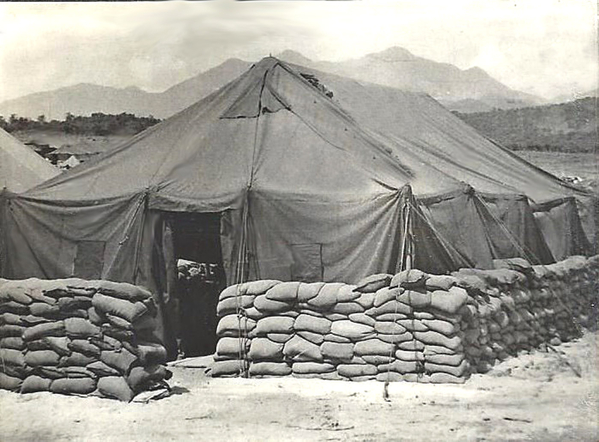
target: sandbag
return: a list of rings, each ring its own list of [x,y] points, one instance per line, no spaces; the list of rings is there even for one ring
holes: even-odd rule
[[[242,296],[229,298],[220,301],[217,305],[217,316],[224,316],[230,314],[236,314],[238,309],[246,309],[250,307],[254,304],[255,296],[243,295]]]
[[[99,293],[130,302],[143,301],[152,297],[151,293],[145,289],[141,287],[127,283],[118,283],[102,280],[97,282],[97,288]]]
[[[25,344],[24,340],[20,337],[8,337],[0,339],[0,348],[11,349],[21,350],[25,349]]]
[[[425,286],[427,290],[432,291],[438,290],[447,291],[453,286],[457,283],[455,277],[447,275],[429,275],[428,279],[425,282]]]
[[[354,343],[344,343],[324,342],[320,347],[321,353],[325,358],[337,361],[350,362],[354,355]]]
[[[355,302],[361,305],[364,309],[368,309],[372,308],[374,304],[375,294],[376,293],[361,293],[359,298],[355,298]]]
[[[341,302],[336,304],[332,307],[332,311],[346,317],[351,314],[364,312],[365,310],[361,305],[355,302]]]
[[[447,365],[456,367],[460,365],[464,360],[464,354],[427,354],[426,359],[427,363],[442,365]],[[434,369],[430,371],[435,371]],[[444,371],[443,369],[439,371]]]
[[[429,383],[442,384],[446,383],[463,384],[467,378],[463,377],[457,377],[447,373],[443,373],[439,372],[440,373],[432,373],[429,377]]]
[[[430,330],[435,331],[445,335],[446,336],[452,336],[459,331],[459,327],[449,322],[437,319],[429,320],[423,318],[422,323]]]
[[[251,343],[250,348],[249,354],[249,358],[254,361],[259,360],[281,360],[283,356],[283,346],[285,345],[273,342],[266,338],[254,338]]]
[[[142,365],[162,364],[166,363],[167,357],[167,353],[165,347],[160,344],[150,343],[139,343],[136,349],[139,359]]]
[[[263,313],[268,314],[274,314],[289,310],[291,305],[285,302],[271,300],[266,297],[266,295],[260,295],[255,298],[254,303],[254,307]]]
[[[10,376],[0,371],[0,389],[4,390],[13,391],[19,391],[23,382],[20,378],[16,377]]]
[[[452,375],[458,377],[464,376],[468,372],[469,366],[468,362],[466,360],[462,360],[462,362],[457,366],[441,364],[436,364],[431,362],[425,361],[424,364],[425,370],[430,373],[439,373],[439,372],[451,374]]]
[[[238,375],[242,372],[242,368],[247,364],[243,361],[237,360],[224,360],[222,361],[216,361],[212,367],[211,374],[213,377],[226,376]]]
[[[61,378],[53,381],[50,386],[50,391],[54,393],[67,394],[73,394],[86,395],[92,392],[96,389],[96,380],[89,378],[79,378],[75,379],[67,378]]]
[[[288,358],[296,362],[322,361],[322,355],[319,346],[304,339],[297,335],[284,344],[283,354]]]
[[[408,315],[412,314],[413,310],[411,306],[395,300],[390,300],[379,306],[373,308],[366,311],[366,313],[374,317],[377,317],[384,314],[401,314]]]
[[[290,366],[285,363],[269,362],[252,362],[249,368],[249,372],[250,376],[285,376],[291,374],[292,370]]]
[[[74,310],[83,309],[87,310],[91,305],[91,299],[78,296],[74,296],[76,297],[70,298],[65,297],[58,299],[58,305],[59,309],[63,312],[73,311]]]
[[[0,302],[8,302],[13,301],[24,305],[28,305],[32,303],[32,298],[28,294],[28,290],[22,287],[16,286],[9,283],[8,285],[5,285],[0,288]]]
[[[92,299],[92,305],[98,312],[107,313],[120,317],[130,322],[134,322],[136,320],[148,311],[146,305],[141,302],[132,302],[110,296],[108,296],[98,293]]]
[[[50,305],[46,303],[32,303],[29,308],[32,315],[50,318],[56,318],[60,314],[60,310],[58,306],[54,305]]]
[[[22,322],[27,326],[31,326],[44,323],[52,322],[52,320],[50,319],[38,316],[30,315],[26,315],[28,316],[22,316]]]
[[[390,371],[386,371],[388,372],[378,373],[376,377],[376,380],[380,382],[398,382],[403,381],[403,375],[400,374],[396,372]]]
[[[133,391],[137,392],[146,384],[150,381],[160,381],[169,377],[169,372],[163,365],[153,365],[152,366],[140,367],[133,367],[127,378],[127,382]]]
[[[275,317],[268,317],[258,320],[256,324],[256,328],[251,333],[256,336],[265,335],[269,333],[284,333],[282,334],[292,333],[294,329],[294,325],[295,319],[288,317],[273,316]]]
[[[340,283],[326,283],[320,289],[317,296],[311,299],[307,302],[309,305],[321,310],[327,310],[334,306],[337,301],[337,292],[346,284]]]
[[[58,366],[60,359],[60,355],[55,352],[51,350],[41,350],[37,351],[28,351],[25,355],[25,360],[26,364],[32,367],[43,366]]]
[[[259,281],[253,281],[247,282],[242,285],[242,289],[244,294],[251,295],[257,295],[265,293],[273,287],[281,283],[281,281],[275,280],[261,280]]]
[[[431,304],[431,293],[424,290],[413,289],[411,290],[405,290],[397,299],[398,301],[410,306],[416,309],[424,309],[428,308]]]
[[[293,326],[295,330],[303,330],[315,333],[323,334],[327,334],[331,329],[332,322],[325,318],[321,318],[306,314],[301,314],[295,319],[294,326]]]
[[[374,338],[363,341],[357,342],[354,347],[354,354],[359,356],[368,355],[379,355],[388,356],[394,353],[395,349],[394,345],[383,341],[379,339]]]
[[[15,314],[11,313],[4,313],[0,315],[0,325],[6,325],[4,324],[24,326],[24,322],[21,320],[22,316],[20,315]]]
[[[411,362],[415,361],[425,361],[425,353],[418,351],[412,351],[397,349],[395,352],[395,356],[398,360]]]
[[[100,356],[100,360],[110,366],[118,370],[123,374],[127,374],[132,364],[137,361],[137,357],[133,354],[127,350],[123,348],[119,352],[113,351],[102,351]]]
[[[0,338],[13,337],[21,337],[26,329],[26,327],[20,326],[18,325],[6,324],[0,326]]]
[[[48,379],[35,375],[31,375],[24,380],[20,390],[21,393],[27,393],[42,392],[49,391],[52,380]]]
[[[1,363],[0,367],[7,365],[15,367],[19,367],[24,368],[26,363],[25,358],[22,352],[18,350],[5,348],[0,348],[0,359]]]
[[[374,355],[361,355],[362,359],[368,364],[375,365],[387,364],[392,362],[396,359],[392,356]]]
[[[26,315],[29,311],[29,307],[14,301],[10,301],[8,302],[0,303],[0,314],[7,313],[11,313],[19,315]]]
[[[355,290],[358,292],[375,292],[380,289],[389,285],[393,276],[389,274],[375,274],[366,277],[360,280],[357,284]]]
[[[106,318],[109,324],[115,328],[129,331],[133,330],[133,328],[132,323],[123,318],[120,317],[109,313],[105,313]]]
[[[96,378],[96,374],[84,367],[76,366],[71,366],[69,367],[65,367],[62,369],[65,373],[67,378]]]
[[[448,292],[440,291],[436,291],[431,294],[431,307],[438,309],[444,312],[454,314],[463,306],[468,299],[468,292],[460,287],[455,286],[450,288]]]
[[[114,398],[122,401],[129,402],[133,399],[134,393],[127,383],[125,379],[121,377],[113,376],[115,377],[103,377],[98,380],[97,387],[99,392],[106,397],[110,398]]]
[[[218,337],[237,337],[253,331],[257,324],[257,322],[251,319],[243,317],[238,318],[237,315],[228,315],[220,319],[218,323],[216,332]]]
[[[299,282],[282,282],[274,286],[265,292],[265,296],[270,300],[292,303],[296,301],[299,288]]]
[[[450,349],[456,350],[461,347],[461,340],[456,336],[449,338],[442,334],[432,331],[426,332],[414,332],[414,336],[420,341],[426,344],[438,345],[446,347]]]
[[[310,332],[308,331],[297,331],[296,334],[301,337],[317,345],[321,345],[324,341],[324,337],[322,334]]]
[[[46,342],[42,339],[38,339],[40,340],[29,341],[26,346],[28,351],[47,350],[52,350],[52,347]]]
[[[70,341],[67,337],[42,337],[42,342],[46,343],[50,348],[50,349],[54,351],[58,354],[62,356],[68,356],[71,354],[71,350],[68,345],[69,345]]]
[[[335,371],[335,366],[331,364],[326,363],[306,362],[294,362],[292,366],[292,372],[295,374],[325,373],[327,373]]]
[[[109,366],[101,361],[96,361],[87,365],[86,368],[97,376],[99,377],[108,376],[119,376],[120,374],[117,370]],[[137,368],[143,368],[141,367],[133,367],[132,371]]]
[[[374,326],[375,331],[379,333],[392,335],[395,334],[399,335],[405,333],[407,329],[398,323],[394,322],[377,322]]]
[[[293,336],[293,334],[277,333],[269,333],[265,336],[269,339],[274,342],[280,343],[284,343],[291,339]]]
[[[344,284],[337,292],[336,299],[337,297],[337,303],[349,302],[354,301],[361,297],[362,293],[356,290],[357,286],[356,285]]]
[[[72,351],[76,351],[85,355],[94,357],[99,358],[101,353],[99,348],[93,344],[85,340],[78,339],[74,339],[68,344],[68,348]]]
[[[218,340],[216,347],[216,353],[219,355],[229,355],[233,357],[238,357],[240,352],[245,352],[246,354],[249,350],[250,340],[242,338],[235,338],[225,337]]]
[[[389,371],[393,371],[398,373],[403,374],[414,372],[416,372],[418,368],[420,363],[416,361],[408,361],[396,360],[389,364],[382,364],[378,366],[378,371],[382,373]]]
[[[347,338],[353,341],[363,340],[373,336],[375,332],[374,328],[367,325],[353,322],[349,320],[343,320],[341,321],[337,321],[332,323],[331,328],[331,333],[340,336]]]
[[[314,283],[300,283],[297,296],[298,302],[302,303],[306,303],[310,300],[316,297],[321,289],[325,284],[324,282],[316,282]]]
[[[89,320],[94,324],[98,326],[102,325],[106,320],[105,316],[102,315],[98,313],[98,312],[94,307],[90,307],[87,311]]]
[[[72,338],[77,338],[100,337],[101,335],[101,329],[87,320],[80,318],[68,318],[64,320],[65,328],[67,335]]]
[[[390,287],[400,287],[409,288],[424,287],[429,275],[417,269],[409,269],[400,272],[391,278]]]
[[[340,375],[348,378],[352,378],[364,376],[371,376],[373,377],[377,375],[378,371],[376,365],[364,364],[341,364],[337,366],[337,373]]]
[[[354,322],[362,324],[369,326],[374,327],[377,321],[364,313],[353,313],[349,315],[349,319]]]
[[[384,287],[376,291],[373,303],[373,307],[378,307],[390,301],[395,301],[404,290],[404,289],[397,287],[392,288],[388,287]]]
[[[126,330],[113,326],[109,324],[105,324],[101,326],[101,332],[104,336],[104,337],[108,336],[113,338],[119,341],[131,341],[135,339],[135,334],[130,330]],[[88,339],[93,337],[94,336],[89,336]]]
[[[54,367],[36,367],[32,372],[40,377],[47,378],[52,380],[56,379],[65,378],[66,376],[65,372],[62,369]]]

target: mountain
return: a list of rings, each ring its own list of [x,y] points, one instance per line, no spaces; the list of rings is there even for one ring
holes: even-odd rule
[[[384,51],[367,55],[358,59],[336,62],[311,60],[296,51],[284,51],[276,57],[294,64],[358,80],[406,90],[426,92],[450,109],[462,112],[484,111],[496,108],[513,108],[538,104],[542,101],[537,97],[513,90],[494,79],[480,68],[462,70],[450,64],[437,62],[416,56],[404,48],[393,47]],[[250,66],[251,62],[230,58],[222,64],[182,82],[160,93],[150,93],[134,87],[120,89],[89,84],[80,84],[51,91],[32,94],[0,103],[0,115],[7,117],[13,113],[24,117],[35,118],[43,113],[47,119],[62,119],[68,111],[76,115],[88,115],[94,112],[115,114],[126,112],[141,116],[152,115],[159,118],[168,117],[202,98],[238,76]]]
[[[13,114],[24,117],[35,118],[43,114],[47,120],[55,119],[62,120],[68,112],[76,115],[89,115],[95,112],[100,112],[108,114],[132,113],[138,116],[147,116],[152,115],[158,118],[166,118],[187,107],[235,78],[248,69],[251,63],[236,59],[230,59],[220,65],[182,82],[160,93],[152,93],[144,91],[138,87],[116,88],[83,83],[50,91],[31,94],[0,103],[0,114],[6,118]]]
[[[294,51],[285,51],[277,56],[283,60],[297,64],[355,79],[406,90],[426,92],[450,109],[464,112],[488,110],[495,108],[513,108],[541,104],[542,100],[538,97],[511,89],[494,79],[478,67],[462,70],[448,63],[440,63],[416,56],[404,48],[393,47],[381,52],[366,55],[362,58],[338,62],[312,61]]]
[[[583,98],[571,102],[549,105],[487,112],[463,114],[455,112],[457,115],[484,135],[513,150],[531,150],[573,152],[593,152],[599,144],[597,131],[596,98]]]

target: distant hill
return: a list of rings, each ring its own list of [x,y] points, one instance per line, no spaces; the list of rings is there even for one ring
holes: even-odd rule
[[[474,113],[467,114],[455,112],[460,118],[483,134],[497,142],[513,150],[526,150],[572,152],[592,152],[596,150],[599,143],[597,129],[596,98],[582,98],[574,101],[558,104],[507,110],[496,110],[488,112]]]
[[[512,108],[540,104],[540,98],[513,90],[494,79],[480,68],[462,70],[450,64],[440,63],[415,56],[406,49],[394,47],[381,52],[367,55],[359,59],[337,62],[313,61],[296,52],[285,51],[277,56],[288,62],[350,78],[406,90],[426,92],[450,109],[463,112],[484,111],[496,108]],[[153,116],[159,118],[166,118],[187,107],[237,77],[251,66],[251,62],[230,58],[222,64],[182,82],[160,93],[150,93],[135,87],[115,88],[84,83],[77,85],[28,95],[0,103],[0,114],[7,118],[12,114],[32,118],[43,114],[48,119],[62,119],[67,112],[77,115],[89,115],[95,112],[110,114],[131,113],[140,116]]]

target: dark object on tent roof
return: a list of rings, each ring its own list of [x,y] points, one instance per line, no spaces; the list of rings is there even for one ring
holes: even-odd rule
[[[87,247],[98,240],[105,243],[101,260],[89,259],[103,278],[142,284],[155,293],[162,317],[164,345],[170,345],[173,320],[170,310],[174,269],[173,236],[166,221],[166,212],[219,214],[220,242],[227,283],[259,278],[356,282],[370,273],[395,273],[409,261],[413,266],[432,273],[442,273],[466,266],[492,267],[494,259],[521,256],[535,263],[550,263],[557,257],[549,245],[572,239],[567,253],[584,253],[590,248],[574,206],[597,200],[562,185],[554,177],[512,157],[501,148],[489,143],[485,153],[476,147],[476,132],[468,128],[457,132],[451,114],[426,97],[409,94],[414,113],[421,112],[426,135],[414,134],[416,123],[385,136],[366,128],[377,129],[361,108],[358,121],[284,62],[268,57],[213,94],[106,153],[20,196],[9,195],[1,221],[5,242],[2,275],[12,278],[70,276],[83,257],[95,254]],[[527,196],[538,202],[576,195],[576,204],[567,207],[568,217],[546,213],[557,233],[539,229]],[[343,81],[317,76],[335,90],[336,100],[343,94]]]

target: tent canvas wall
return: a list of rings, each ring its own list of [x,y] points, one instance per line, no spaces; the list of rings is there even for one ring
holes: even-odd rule
[[[515,186],[472,172],[476,164],[444,171],[416,139],[389,138],[366,127],[287,64],[268,57],[235,80],[199,102],[95,159],[20,195],[10,197],[2,213],[5,236],[3,275],[13,278],[40,277],[91,276],[146,285],[156,295],[162,319],[164,343],[172,349],[173,336],[172,289],[175,277],[172,235],[164,213],[219,213],[223,264],[229,283],[248,279],[269,278],[355,282],[368,274],[398,271],[405,259],[406,242],[409,235],[415,266],[438,274],[462,267],[490,265],[491,259],[520,256],[541,262],[552,261],[533,218],[526,218],[526,228],[515,235],[496,213],[498,205],[477,192],[476,186],[505,198],[522,199]]]

